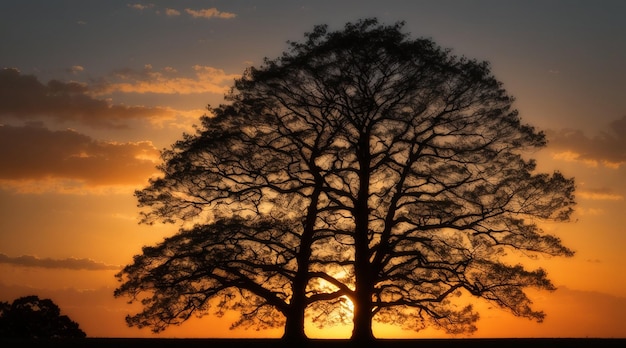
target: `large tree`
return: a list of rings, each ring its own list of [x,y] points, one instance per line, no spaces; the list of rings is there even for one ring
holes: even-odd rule
[[[229,103],[210,110],[214,116],[205,118],[197,134],[188,136],[164,154],[163,178],[152,181],[150,186],[137,194],[142,205],[150,208],[145,221],[201,218],[210,225],[216,218],[236,216],[247,224],[270,216],[279,227],[289,220],[289,244],[278,237],[279,248],[270,252],[289,256],[279,263],[263,258],[254,264],[279,275],[280,281],[263,282],[263,292],[252,289],[260,283],[252,274],[227,273],[238,281],[219,282],[224,286],[248,290],[256,299],[247,309],[271,306],[286,317],[286,336],[304,335],[293,327],[301,326],[307,306],[318,310],[314,317],[330,321],[333,306],[340,306],[347,297],[353,302],[353,339],[372,339],[372,320],[403,325],[416,331],[430,324],[451,332],[472,332],[478,316],[472,308],[452,299],[460,294],[482,297],[515,314],[541,321],[544,313],[532,309],[524,288],[554,289],[543,270],[526,270],[522,265],[505,263],[503,255],[514,250],[525,254],[572,255],[557,237],[544,233],[539,224],[545,220],[567,221],[574,205],[574,182],[558,173],[535,173],[535,162],[525,156],[546,144],[545,135],[522,123],[512,106],[513,100],[491,74],[488,63],[455,56],[427,39],[412,39],[402,31],[402,23],[386,26],[369,19],[347,24],[343,30],[330,32],[326,26],[318,26],[301,42],[294,42],[282,56],[246,71],[227,97]],[[251,254],[240,252],[214,258],[208,248],[198,250],[205,260],[250,263]],[[160,309],[180,300],[180,293],[164,293]],[[150,264],[123,271],[131,276],[152,271]],[[146,277],[137,277],[132,289],[151,291],[154,285],[138,286]],[[213,279],[212,267],[204,267],[204,278]],[[218,233],[220,229],[208,229],[202,238]],[[257,250],[249,242],[240,242],[244,249]],[[242,285],[253,279],[255,286]]]

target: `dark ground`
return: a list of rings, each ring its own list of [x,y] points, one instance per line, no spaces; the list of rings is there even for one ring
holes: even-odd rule
[[[198,347],[217,348],[281,348],[285,347],[328,348],[350,348],[354,347],[391,348],[491,348],[499,347],[510,348],[520,347],[531,348],[558,348],[565,347],[569,348],[586,347],[594,348],[613,347],[626,348],[626,339],[569,339],[565,338],[545,339],[427,339],[397,340],[381,340],[368,344],[359,344],[345,340],[312,340],[303,344],[291,344],[275,339],[165,339],[88,338],[84,339],[57,340],[0,339],[0,348],[25,348],[30,347],[67,348],[109,348],[194,348]]]

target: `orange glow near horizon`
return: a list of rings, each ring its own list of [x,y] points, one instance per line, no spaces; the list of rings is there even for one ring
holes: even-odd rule
[[[193,318],[179,326],[170,327],[156,336],[147,329],[127,328],[124,318],[127,314],[136,313],[140,308],[139,304],[128,305],[125,298],[113,299],[112,292],[117,284],[113,278],[114,270],[104,273],[88,271],[53,271],[21,267],[17,268],[0,264],[0,273],[12,280],[13,284],[5,282],[7,300],[32,294],[29,289],[40,289],[47,284],[58,284],[51,289],[36,292],[42,298],[50,298],[60,306],[62,312],[80,324],[81,328],[91,337],[138,337],[209,338],[247,338],[251,337],[276,338],[282,336],[282,328],[266,330],[242,329],[231,330],[229,325],[237,319],[237,313],[230,312],[221,318],[208,315],[200,319]],[[618,318],[625,318],[622,310],[626,304],[624,300],[595,292],[561,288],[554,292],[529,292],[536,308],[545,310],[547,317],[544,323],[538,323],[514,316],[484,301],[473,300],[474,304],[481,314],[481,318],[477,324],[479,330],[473,334],[452,337],[498,338],[515,337],[554,337],[556,332],[561,333],[559,337],[620,337],[625,323]],[[430,328],[417,332],[407,331],[395,326],[375,323],[373,327],[376,338],[442,338],[450,336],[441,331]],[[352,328],[351,323],[320,328],[308,320],[305,327],[306,333],[312,338],[349,338]],[[27,289],[17,284],[28,284]],[[71,283],[74,290],[66,287]],[[102,284],[107,286],[99,288]]]
[[[623,310],[626,306],[621,290],[626,289],[626,279],[610,275],[620,274],[619,264],[605,265],[601,262],[594,262],[591,256],[605,250],[589,242],[590,235],[586,231],[592,225],[600,231],[609,231],[611,222],[599,217],[581,217],[581,222],[547,225],[547,230],[564,238],[564,244],[573,248],[578,254],[572,258],[558,258],[516,259],[531,268],[544,267],[559,290],[553,293],[541,292],[532,294],[537,308],[546,310],[547,320],[541,324],[515,317],[480,301],[475,302],[481,309],[481,319],[478,324],[479,330],[471,337],[552,337],[556,331],[563,337],[615,337],[624,332]],[[155,337],[148,329],[126,328],[124,316],[137,308],[126,304],[124,299],[113,299],[112,293],[117,284],[113,277],[115,271],[99,271],[18,267],[0,263],[0,272],[5,294],[0,300],[9,301],[19,296],[35,294],[51,298],[91,336]],[[52,204],[55,198],[50,195],[40,195],[40,204],[53,208],[40,210],[40,217],[56,232],[47,239],[33,239],[29,247],[40,245],[42,254],[51,243],[55,243],[55,236],[63,232],[70,237],[67,241],[86,240],[93,249],[83,249],[84,254],[73,254],[79,257],[89,256],[113,265],[123,265],[131,261],[130,255],[140,253],[142,245],[153,245],[166,236],[176,232],[173,226],[152,226],[136,225],[134,197],[124,195],[114,199],[104,196],[84,196],[80,204],[93,212],[82,216],[70,214],[67,203]],[[282,329],[262,331],[248,330],[229,330],[230,324],[234,319],[233,315],[218,319],[209,317],[199,320],[193,319],[179,327],[170,327],[158,337],[281,337]],[[447,337],[445,333],[431,329],[416,333],[387,325],[374,324],[377,337]],[[347,338],[351,334],[351,323],[320,329],[308,322],[307,331],[311,337]],[[74,216],[74,224],[62,230],[56,222],[65,215]],[[59,245],[53,258],[72,253],[72,243]],[[32,225],[33,231],[39,224],[33,220],[19,220],[27,222],[21,227]],[[90,291],[97,295],[93,301],[85,298]],[[618,252],[621,244],[616,242],[612,247]],[[617,209],[607,204],[603,210]],[[126,242],[121,245],[115,241],[123,238]],[[22,204],[17,200],[11,210]],[[91,233],[83,233],[86,227],[91,228]],[[5,223],[6,228],[16,228],[9,223]],[[128,211],[123,216],[117,211]],[[604,289],[604,294],[598,292],[598,288]],[[514,264],[517,256],[511,255]],[[601,273],[598,266],[603,266]]]

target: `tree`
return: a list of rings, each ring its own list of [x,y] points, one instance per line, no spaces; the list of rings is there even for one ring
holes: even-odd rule
[[[513,100],[490,73],[489,64],[455,56],[427,39],[410,39],[399,23],[386,27],[373,18],[347,24],[343,30],[330,32],[326,26],[318,26],[277,59],[267,61],[259,68],[249,68],[227,97],[228,104],[210,109],[214,116],[202,118],[202,127],[164,153],[163,177],[137,193],[140,205],[151,208],[145,214],[145,222],[198,219],[210,224],[217,219],[235,217],[246,224],[270,217],[279,227],[289,220],[289,243],[281,241],[280,255],[289,249],[289,261],[274,262],[269,258],[254,264],[281,274],[280,281],[263,282],[263,292],[244,286],[256,300],[238,308],[284,307],[285,336],[302,337],[305,309],[310,308],[321,324],[346,317],[340,306],[348,298],[354,305],[352,338],[356,340],[373,340],[372,320],[398,324],[417,331],[430,324],[454,333],[474,331],[478,316],[470,305],[462,306],[452,299],[462,294],[484,298],[517,315],[541,321],[545,314],[532,309],[524,288],[554,289],[544,270],[527,270],[521,265],[505,263],[505,252],[567,256],[574,254],[555,237],[542,231],[539,221],[568,221],[574,203],[574,182],[559,173],[535,173],[535,162],[525,155],[546,145],[545,135],[522,123],[512,106]],[[255,277],[226,272],[238,280],[219,283],[234,289]],[[250,262],[254,254],[239,252],[218,260]],[[123,273],[132,276],[152,269],[142,265],[140,270],[126,269]],[[257,250],[260,246],[250,246],[251,236],[241,237],[246,250]],[[138,287],[141,276],[131,288],[151,292],[155,286]],[[161,309],[177,297],[165,294]],[[279,291],[280,305],[271,300]],[[220,232],[216,228],[201,238]]]
[[[261,328],[285,325],[285,339],[304,340],[305,309],[314,302],[327,301],[316,318],[323,322],[335,311],[327,309],[333,301],[343,303],[338,292],[325,292],[309,285],[312,278],[326,279],[341,287],[347,286],[322,271],[330,264],[337,262],[337,256],[328,257],[323,249],[330,247],[339,252],[343,246],[321,230],[322,219],[329,216],[328,207],[323,207],[323,176],[315,161],[335,149],[332,140],[339,127],[329,125],[325,119],[311,120],[309,125],[299,118],[279,119],[242,114],[234,107],[224,106],[212,110],[214,117],[202,117],[202,127],[195,136],[187,135],[169,150],[162,153],[164,177],[152,181],[150,186],[136,193],[140,204],[153,209],[144,214],[143,222],[201,221],[182,228],[179,235],[168,239],[155,248],[147,248],[116,276],[124,283],[115,291],[115,296],[129,296],[132,301],[140,299],[146,310],[127,318],[128,325],[149,326],[157,333],[172,324],[179,324],[195,314],[202,315],[209,312],[211,299],[220,301],[215,314],[221,315],[226,308],[239,310],[242,316],[234,325],[254,325]],[[313,262],[317,263],[317,272],[311,272]],[[278,319],[277,312],[283,315],[285,321]],[[150,298],[142,297],[147,293],[153,294]]]
[[[534,220],[567,220],[572,211],[574,183],[560,174],[533,174],[535,163],[522,157],[523,152],[545,146],[545,135],[521,123],[516,111],[510,109],[513,100],[491,74],[487,63],[455,57],[426,40],[409,40],[398,25],[390,27],[379,26],[373,19],[349,25],[341,32],[330,32],[320,27],[268,69],[283,70],[285,74],[274,79],[261,74],[252,78],[257,82],[253,91],[240,92],[243,99],[268,95],[290,113],[306,113],[313,108],[331,108],[344,127],[339,139],[348,151],[331,162],[336,180],[330,184],[333,195],[351,215],[352,228],[346,230],[354,242],[355,292],[349,295],[355,303],[353,338],[372,338],[371,321],[375,314],[380,320],[414,326],[418,329],[428,322],[453,332],[472,331],[477,317],[468,306],[457,310],[448,300],[461,289],[492,301],[518,315],[541,320],[544,313],[532,311],[522,289],[529,286],[547,289],[553,288],[542,270],[526,271],[522,266],[505,264],[499,260],[506,249],[554,255],[572,255],[557,238],[543,233]]]
[[[12,304],[5,302],[0,302],[0,337],[9,338],[83,338],[87,335],[80,329],[78,324],[65,315],[61,315],[59,307],[50,299],[40,299],[36,296],[26,296],[14,300]]]

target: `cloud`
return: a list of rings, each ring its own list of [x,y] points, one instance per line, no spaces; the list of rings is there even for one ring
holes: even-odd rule
[[[195,10],[186,7],[185,11],[193,17],[196,18],[205,18],[209,19],[212,18],[231,19],[236,17],[236,14],[228,12],[222,12],[214,8]]]
[[[626,115],[620,119],[611,122],[607,130],[594,137],[589,137],[580,130],[565,129],[558,131],[550,131],[546,132],[549,140],[549,147],[554,153],[554,158],[567,161],[579,162],[591,167],[597,167],[601,165],[608,168],[617,169],[626,163]]]
[[[2,69],[0,73],[0,120],[4,117],[10,117],[31,120],[44,118],[51,118],[58,122],[74,121],[96,128],[127,128],[127,122],[134,119],[149,119],[174,116],[172,110],[160,107],[114,105],[109,101],[93,97],[91,92],[87,85],[76,82],[64,82],[56,80],[52,80],[43,85],[34,75],[22,75],[17,69]],[[74,70],[80,70],[77,65]]]
[[[112,77],[110,81],[104,80],[95,88],[96,93],[103,95],[111,94],[115,92],[130,93],[183,94],[193,94],[206,93],[223,94],[228,91],[234,80],[241,76],[236,74],[227,74],[221,69],[214,68],[209,66],[195,65],[192,68],[196,77],[191,78],[178,76],[176,70],[171,67],[167,67],[160,71],[153,70],[152,66],[148,64],[143,70],[139,71],[127,69],[117,71]]]
[[[85,270],[120,270],[120,266],[106,264],[89,259],[68,258],[64,259],[39,258],[34,256],[26,255],[15,257],[10,257],[0,252],[0,263],[9,264],[17,266],[53,269]]]
[[[166,8],[164,12],[166,16],[178,16],[182,13],[176,9]]]
[[[86,69],[82,66],[78,65],[75,65],[71,67],[67,69],[66,68],[66,72],[70,73],[71,74],[77,74],[82,72]]]
[[[598,216],[605,215],[606,213],[603,209],[595,208],[590,208],[580,207],[576,209],[576,213],[581,216]]]
[[[154,4],[143,4],[135,3],[133,4],[127,4],[128,7],[131,8],[142,11],[143,10],[154,7]]]
[[[592,200],[606,200],[615,201],[622,200],[625,198],[621,195],[613,192],[609,189],[603,188],[601,189],[590,189],[579,191],[575,194],[580,198]]]
[[[159,158],[159,151],[149,141],[124,143],[100,141],[72,130],[53,131],[38,125],[17,126],[3,125],[0,129],[0,176],[3,186],[19,186],[25,182],[58,183],[66,183],[60,187],[67,186],[70,181],[78,189],[88,186],[117,185],[137,185],[143,183],[156,172],[155,166]]]
[[[194,18],[202,18],[209,19],[213,18],[226,19],[231,19],[237,16],[235,13],[219,11],[217,8],[211,8],[195,10],[190,8],[186,8],[185,11],[187,14]],[[166,8],[163,10],[156,9],[156,13],[159,14],[163,13],[167,16],[180,16],[182,11],[172,8]],[[134,3],[132,4],[127,4],[127,7],[137,10],[141,11],[152,8],[156,8],[154,4],[144,4]]]

